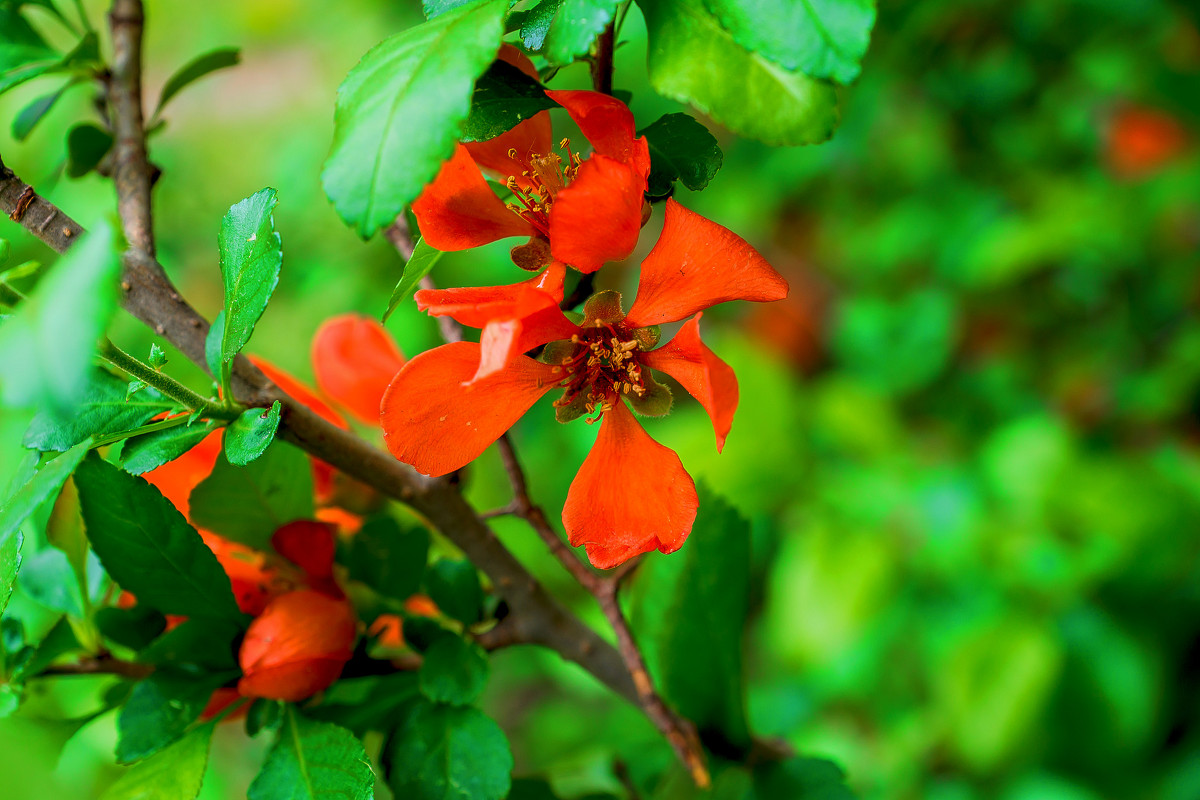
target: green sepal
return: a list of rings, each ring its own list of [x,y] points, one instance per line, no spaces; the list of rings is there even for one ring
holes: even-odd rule
[[[561,423],[568,423],[588,413],[586,406],[588,401],[588,396],[586,392],[581,392],[575,396],[571,402],[565,405],[559,406],[555,406],[555,412],[556,420]]]
[[[604,290],[594,294],[585,301],[583,312],[584,314],[583,328],[598,327],[604,324],[612,325],[620,322],[626,317],[622,307],[622,297],[620,292],[613,290]]]
[[[632,334],[633,340],[637,342],[640,350],[644,352],[653,349],[659,343],[661,336],[661,327],[658,325],[654,325],[636,329]]]
[[[545,345],[542,352],[539,356],[539,360],[546,364],[553,366],[561,366],[573,358],[580,345],[568,340],[558,340]]]
[[[622,395],[629,403],[632,409],[641,416],[654,417],[666,416],[670,412],[673,401],[672,393],[668,387],[656,381],[643,371],[643,379],[645,391],[641,396],[632,391]]]

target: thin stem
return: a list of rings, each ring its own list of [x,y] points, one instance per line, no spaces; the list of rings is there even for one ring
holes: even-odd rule
[[[615,17],[600,35],[596,41],[595,52],[590,61],[591,77],[595,91],[609,95],[613,94],[613,54],[615,42]]]
[[[117,347],[111,341],[105,340],[100,345],[100,356],[114,366],[146,384],[152,386],[163,394],[204,417],[225,420],[234,420],[243,409],[212,402],[177,381]]]
[[[156,256],[151,209],[151,188],[156,175],[148,160],[145,137],[141,84],[144,11],[142,0],[114,0],[109,15],[113,46],[112,74],[107,86],[107,102],[112,114],[114,138],[113,178],[118,196],[118,208],[123,224],[125,236],[132,249],[150,258]]]
[[[47,668],[41,675],[83,675],[112,674],[136,680],[149,676],[155,669],[152,665],[126,661],[114,657],[108,654],[103,654],[81,659],[77,662],[65,664],[53,665]]]

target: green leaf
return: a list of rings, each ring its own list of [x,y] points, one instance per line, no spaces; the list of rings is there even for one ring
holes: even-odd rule
[[[36,602],[48,608],[69,614],[74,617],[83,617],[87,606],[83,598],[84,587],[81,581],[82,572],[63,550],[52,547],[47,547],[37,552],[24,555],[19,580],[23,592]],[[87,566],[87,594],[90,601],[96,600],[103,585],[105,574],[94,554],[89,551],[77,562]]]
[[[171,75],[163,87],[156,109],[153,116],[157,117],[169,101],[183,88],[201,78],[215,71],[235,65],[240,62],[240,52],[238,48],[220,48],[198,56]]]
[[[199,794],[207,765],[209,748],[216,722],[210,722],[200,726],[154,756],[130,768],[100,796],[100,800],[190,800]]]
[[[90,438],[98,438],[111,434],[135,429],[153,417],[171,409],[174,405],[155,390],[147,387],[127,399],[128,383],[101,369],[92,369],[88,374],[88,381],[84,395],[72,414],[63,415],[42,411],[35,415],[23,437],[24,446],[31,449],[60,452],[68,450]]]
[[[351,730],[361,736],[370,731],[386,731],[394,727],[397,711],[418,695],[417,676],[414,672],[401,672],[386,676],[376,676],[339,680],[325,692],[320,706],[306,708],[306,713],[317,719],[333,722]]]
[[[95,32],[87,32],[72,50],[60,59],[54,51],[46,49],[43,44],[18,43],[14,45],[0,45],[0,78],[0,94],[27,81],[45,74],[64,72],[82,72],[84,68],[95,67],[99,61],[98,39]],[[0,15],[0,30],[8,26],[4,18]],[[6,62],[15,63],[15,68],[6,68],[2,66]],[[0,32],[0,40],[5,39],[4,35]]]
[[[432,19],[454,9],[468,4],[472,0],[422,0],[422,4],[423,10],[427,19]]]
[[[10,533],[5,533],[0,540],[0,615],[6,609],[14,587],[21,563],[21,547],[24,539],[20,532]]]
[[[225,310],[221,309],[213,320],[205,340],[205,361],[211,374],[218,380],[222,373],[222,343],[224,335]]]
[[[198,444],[218,427],[215,423],[210,422],[205,424],[181,425],[137,436],[126,440],[121,453],[121,465],[124,470],[135,475],[141,475],[178,458]]]
[[[660,95],[693,105],[733,131],[777,146],[811,144],[828,140],[839,122],[836,90],[829,83],[786,70],[775,63],[738,45],[703,6],[703,0],[638,0],[646,19],[649,38],[648,65],[651,85]]]
[[[22,663],[14,675],[14,679],[19,681],[38,676],[48,668],[59,656],[81,649],[70,620],[66,617],[60,617],[36,645],[33,651]]]
[[[230,619],[196,618],[187,620],[161,635],[139,653],[138,661],[159,666],[173,666],[190,665],[208,673],[238,669],[236,645],[244,630],[244,617],[234,621]]]
[[[196,525],[230,539],[261,550],[269,549],[270,536],[282,525],[298,519],[311,519],[314,512],[311,467],[303,452],[283,442],[275,441],[259,459],[243,467],[235,467],[224,458],[218,460],[211,474],[192,491],[189,503],[191,517]]]
[[[520,29],[520,35],[522,42],[526,48],[532,51],[537,51],[542,49],[550,29],[551,24],[563,0],[543,0],[530,10],[522,22]]]
[[[400,304],[414,293],[421,279],[426,277],[442,256],[444,252],[435,249],[424,242],[423,238],[419,238],[415,244],[412,255],[406,264],[401,279],[394,289],[382,319],[385,322]]]
[[[66,174],[72,178],[79,178],[96,168],[112,147],[113,139],[109,132],[90,122],[74,126],[69,132],[67,139],[67,159]]]
[[[116,758],[119,763],[127,764],[147,757],[161,750],[180,738],[191,724],[196,721],[208,702],[214,690],[234,674],[197,676],[157,669],[152,675],[136,684],[117,717],[117,733]]]
[[[248,800],[316,800],[320,798],[339,797],[348,800],[367,800],[373,796],[375,777],[362,744],[351,732],[334,724],[311,720],[299,715],[290,704],[285,710],[278,737],[248,792]]]
[[[442,612],[467,626],[479,621],[483,602],[483,594],[477,571],[470,562],[442,559],[431,565],[425,577],[426,587],[431,598]]]
[[[42,118],[46,115],[62,96],[75,82],[71,81],[63,85],[57,90],[37,98],[24,107],[14,119],[12,126],[13,137],[19,141],[24,141]]]
[[[165,616],[160,612],[139,603],[131,608],[121,608],[110,606],[97,609],[92,619],[103,636],[123,646],[136,651],[146,647],[164,632],[166,624]]]
[[[577,57],[588,53],[593,43],[613,19],[621,0],[561,0],[545,38],[545,57],[551,65],[564,66],[573,62]]]
[[[164,613],[204,618],[217,617],[240,621],[242,617],[233,595],[229,579],[213,553],[175,507],[143,479],[124,472],[94,455],[81,462],[74,475],[88,538],[107,571],[121,587],[137,596],[139,601]]]
[[[723,154],[715,138],[701,123],[685,113],[671,113],[663,116],[638,133],[647,138],[651,160],[651,170],[648,180],[648,194],[652,197],[663,197],[670,193],[673,182],[679,179],[689,190],[696,191],[704,189],[722,166]]]
[[[52,266],[26,301],[0,325],[0,375],[5,376],[0,386],[0,399],[5,405],[24,407],[36,405],[57,410],[63,415],[70,414],[87,389],[97,340],[103,333],[115,309],[120,262],[115,248],[113,231],[107,222],[101,222]]]
[[[468,116],[474,83],[493,60],[503,33],[503,17],[507,9],[506,0],[480,0],[448,12],[394,36],[372,49],[351,71],[338,91],[334,140],[322,177],[323,187],[342,219],[366,239],[393,221],[436,175],[442,163],[451,156],[461,123]]]
[[[454,705],[469,705],[477,699],[485,687],[489,671],[489,663],[486,653],[476,644],[456,636],[442,638],[435,642],[426,650],[418,673],[420,690],[429,700]]]
[[[361,581],[382,595],[403,601],[418,591],[427,560],[430,540],[427,530],[417,527],[403,527],[389,516],[376,516],[367,521],[362,528],[351,540],[347,565],[352,579]]]
[[[0,540],[15,531],[42,505],[56,496],[67,479],[87,453],[89,448],[86,442],[75,447],[45,464],[16,491],[8,498],[0,509]]]
[[[866,52],[875,18],[875,0],[756,0],[750,4],[742,0],[704,0],[705,6],[741,46],[779,64],[789,70],[797,70],[815,78],[828,78],[844,83],[852,82],[860,73],[860,63]]]
[[[33,29],[19,12],[18,8],[10,6],[0,6],[0,74],[6,73],[33,62],[48,62],[52,64],[59,59],[59,54],[48,46],[41,36]],[[8,88],[3,78],[0,78],[0,92]]]
[[[220,264],[224,285],[224,324],[221,341],[221,357],[223,362],[231,361],[248,341],[278,282],[282,261],[281,237],[274,229],[272,210],[277,203],[276,190],[265,188],[231,207],[222,220],[219,236]]]
[[[698,488],[700,511],[685,547],[669,558],[649,558],[636,573],[630,593],[631,623],[659,689],[681,715],[693,721],[701,732],[716,731],[735,745],[749,744],[743,691],[741,642],[749,606],[750,524],[729,505],[702,483]],[[724,642],[727,646],[716,648],[712,642]]]
[[[244,466],[259,458],[273,441],[281,417],[281,403],[277,399],[269,409],[249,408],[227,427],[224,437],[224,452],[231,465]]]
[[[484,141],[499,136],[540,112],[558,106],[545,93],[544,87],[517,68],[503,61],[496,60],[476,83],[469,114],[462,127],[462,140],[469,142]]]
[[[389,784],[396,797],[408,800],[500,800],[508,794],[513,760],[506,737],[497,724],[476,708],[416,702],[411,704],[386,747],[390,757]]]
[[[845,785],[845,773],[833,762],[818,758],[794,757],[785,761],[770,762],[755,769],[753,775],[754,799],[759,800],[772,800],[776,798],[811,798],[815,800],[855,800],[856,795]]]

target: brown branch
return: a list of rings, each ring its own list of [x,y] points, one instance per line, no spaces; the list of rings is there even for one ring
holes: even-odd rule
[[[278,435],[354,478],[417,510],[487,574],[512,610],[513,635],[523,642],[542,645],[577,663],[611,689],[632,702],[637,702],[637,691],[617,651],[571,613],[540,584],[500,542],[456,489],[446,481],[425,479],[388,454],[343,429],[335,427],[280,390],[240,355],[234,368],[234,389],[238,399],[249,405],[268,405],[277,398],[284,408]],[[129,252],[125,255],[121,299],[124,308],[158,332],[205,371],[204,338],[210,325],[177,293],[156,261]],[[35,197],[21,224],[51,247],[63,250],[84,232],[80,226],[43,198]],[[0,209],[9,214],[26,185],[9,170],[0,170]],[[41,230],[34,222],[41,218],[54,218],[76,233],[64,239],[57,224]]]
[[[141,86],[142,60],[142,37],[144,12],[142,0],[114,0],[109,15],[113,44],[112,72],[107,81],[106,101],[111,112],[114,137],[113,160],[113,177],[118,197],[118,208],[127,241],[134,251],[147,258],[154,258],[156,254],[151,215],[151,189],[156,171],[149,162],[146,149]]]
[[[598,38],[595,45],[595,51],[590,61],[590,72],[595,91],[609,95],[613,94],[613,55],[615,43],[615,26],[616,22],[615,16]]]
[[[62,253],[84,233],[83,228],[53,205],[37,194],[8,168],[0,156],[0,206],[9,217],[57,252]]]
[[[121,660],[109,654],[85,657],[76,662],[51,665],[38,675],[87,675],[108,674],[117,675],[134,680],[140,680],[150,675],[155,670],[153,665]]]

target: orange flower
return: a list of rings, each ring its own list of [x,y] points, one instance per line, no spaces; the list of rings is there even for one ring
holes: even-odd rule
[[[546,95],[565,109],[594,148],[592,156],[585,159],[572,151],[566,138],[558,144],[564,155],[554,154],[549,113],[544,111],[492,140],[461,145],[413,205],[425,241],[441,251],[463,250],[513,236],[530,237],[530,245],[514,250],[514,261],[527,269],[538,269],[555,260],[592,273],[606,262],[626,259],[637,244],[650,163],[647,139],[635,136],[634,116],[622,102],[607,95],[588,91],[547,91]],[[537,73],[530,61],[512,46],[504,46],[498,57],[537,79]],[[488,186],[480,169],[502,179],[515,201],[506,204]]]
[[[389,383],[405,362],[403,355],[382,325],[373,319],[355,314],[346,314],[331,318],[323,323],[314,336],[311,351],[312,362],[318,388],[361,421],[372,426],[378,425],[380,402]]]
[[[485,352],[481,345],[465,342],[444,345],[414,358],[398,373],[384,398],[382,422],[387,446],[398,459],[429,475],[443,475],[467,464],[514,424],[538,399],[557,387],[565,391],[555,405],[560,422],[591,414],[604,419],[597,440],[571,486],[562,517],[571,545],[584,545],[593,565],[607,569],[651,548],[670,553],[680,547],[690,532],[697,508],[696,488],[674,452],[651,439],[625,405],[648,417],[666,414],[671,404],[670,391],[652,379],[650,369],[669,374],[700,402],[712,419],[720,451],[729,431],[739,395],[734,371],[701,342],[699,332],[700,311],[722,302],[737,299],[765,302],[787,296],[787,282],[742,238],[668,199],[663,234],[642,265],[637,299],[626,315],[615,292],[596,294],[586,304],[583,324],[573,324],[554,306],[536,326],[527,324],[516,350],[547,342],[541,362],[519,354],[483,378],[475,377]],[[461,322],[474,325],[510,312],[500,307],[463,305],[449,313]],[[657,349],[658,325],[690,318],[671,342]],[[498,296],[518,297],[512,286],[491,290]]]
[[[239,662],[244,674],[237,687],[240,694],[247,697],[262,697],[295,702],[304,699],[329,686],[338,678],[345,663],[351,658],[357,633],[357,618],[353,608],[345,599],[336,599],[315,591],[304,590],[287,593],[275,598],[249,626],[239,653]]]
[[[1163,112],[1149,108],[1133,106],[1121,109],[1113,117],[1109,131],[1106,152],[1106,159],[1112,172],[1121,178],[1137,178],[1147,176],[1163,167],[1182,152],[1188,144],[1187,132],[1175,118]]]

